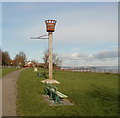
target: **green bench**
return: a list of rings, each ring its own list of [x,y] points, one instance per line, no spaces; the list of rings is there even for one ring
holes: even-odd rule
[[[43,77],[41,73],[39,72],[37,72],[37,77],[42,78]]]
[[[47,73],[43,72],[37,72],[37,77],[42,78],[48,79],[47,78]]]
[[[45,88],[44,89],[45,93],[50,97],[48,98],[54,100],[54,103],[61,103],[61,102],[63,99],[69,97],[64,94],[58,91],[58,88],[54,85],[48,84],[50,83],[45,83]]]

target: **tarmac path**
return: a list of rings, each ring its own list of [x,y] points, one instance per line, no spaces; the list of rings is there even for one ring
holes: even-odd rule
[[[17,92],[17,85],[16,83],[21,71],[26,69],[27,68],[22,68],[24,69],[17,70],[8,74],[2,78],[2,116],[17,116],[16,110],[16,106]]]
[[[0,77],[0,118],[2,117],[2,79]],[[1,72],[0,74],[2,75]]]

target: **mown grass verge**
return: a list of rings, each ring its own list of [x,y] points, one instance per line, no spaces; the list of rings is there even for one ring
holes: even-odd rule
[[[3,77],[9,73],[14,71],[19,69],[17,68],[1,68],[1,73],[0,77]]]
[[[62,84],[56,85],[59,91],[69,96],[70,101],[75,103],[75,105],[71,106],[49,106],[43,98],[42,95],[44,93],[43,89],[45,85],[41,83],[41,80],[43,80],[43,78],[39,78],[37,77],[35,72],[33,72],[33,69],[27,69],[22,72],[19,78],[17,83],[18,85],[18,91],[17,108],[17,112],[19,116],[118,116],[118,77],[117,75],[101,74],[90,73],[70,72],[64,72],[58,71],[54,72],[54,79],[58,80]]]

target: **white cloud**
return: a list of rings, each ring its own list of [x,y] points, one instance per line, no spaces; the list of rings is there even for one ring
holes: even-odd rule
[[[104,65],[105,64],[112,65],[116,65],[118,60],[118,50],[116,49],[112,49],[114,50],[104,50],[94,54],[85,54],[75,53],[67,54],[63,53],[65,54],[60,54],[60,58],[61,57],[63,61],[63,65],[66,64],[70,65],[74,65],[89,64],[96,64],[100,63]]]
[[[93,57],[96,59],[102,60],[103,59],[112,59],[118,57],[118,51],[117,50],[113,50],[109,51],[107,50],[103,50],[105,51],[102,51],[94,55]]]

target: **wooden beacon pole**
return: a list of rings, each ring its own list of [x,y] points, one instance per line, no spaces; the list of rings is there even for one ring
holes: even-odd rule
[[[50,84],[59,83],[61,82],[57,82],[59,81],[53,79],[53,66],[52,53],[52,41],[53,33],[55,29],[56,20],[47,20],[45,21],[46,25],[46,30],[48,33],[48,46],[49,60],[49,78],[45,80],[41,81],[44,83],[46,82],[47,83],[52,83]]]
[[[43,37],[46,36],[48,36],[47,40],[48,38],[48,46],[49,60],[49,78],[41,81],[43,83],[52,83],[50,84],[59,83],[61,82],[57,82],[59,81],[53,79],[53,65],[52,61],[53,63],[52,56],[52,36],[55,29],[55,26],[57,21],[55,20],[47,20],[45,21],[46,25],[46,30],[48,33],[48,35],[43,35],[39,37],[33,38],[35,37],[31,37],[31,39],[47,39]]]
[[[49,55],[49,79],[52,80],[53,78],[53,70],[52,57],[52,32],[49,32],[48,35],[48,45],[49,51],[48,49]]]

